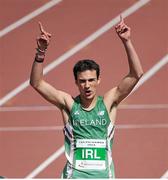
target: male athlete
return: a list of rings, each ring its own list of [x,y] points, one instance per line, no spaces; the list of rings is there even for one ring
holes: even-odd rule
[[[119,24],[115,27],[116,31],[124,46],[128,57],[129,72],[121,81],[118,86],[111,89],[102,97],[97,95],[97,88],[100,82],[99,72],[100,73],[99,65],[94,61],[89,59],[78,61],[75,65],[73,70],[76,84],[79,90],[79,95],[74,98],[69,94],[55,88],[43,80],[43,62],[45,58],[45,53],[47,49],[51,35],[43,29],[42,23],[39,23],[41,34],[39,38],[37,38],[37,51],[31,72],[30,83],[36,91],[40,93],[44,98],[56,106],[60,109],[65,127],[64,126],[65,142],[65,153],[67,160],[65,167],[62,174],[62,178],[114,178],[114,168],[111,154],[114,131],[114,126],[117,108],[120,102],[129,94],[143,74],[143,72],[140,61],[130,39],[130,28],[126,25],[121,17]]]

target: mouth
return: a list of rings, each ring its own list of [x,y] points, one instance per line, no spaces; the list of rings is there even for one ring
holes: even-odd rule
[[[92,93],[92,91],[90,90],[85,90],[85,92],[86,96],[90,96]]]

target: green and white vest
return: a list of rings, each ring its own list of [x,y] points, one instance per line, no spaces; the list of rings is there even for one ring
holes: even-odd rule
[[[64,129],[65,139],[65,154],[67,159],[67,163],[64,169],[62,174],[62,178],[114,178],[114,168],[111,153],[113,141],[114,131],[114,125],[112,124],[102,98],[102,97],[98,95],[96,105],[92,110],[88,111],[82,109],[79,96],[75,98],[75,100],[69,118],[69,122],[65,125]]]

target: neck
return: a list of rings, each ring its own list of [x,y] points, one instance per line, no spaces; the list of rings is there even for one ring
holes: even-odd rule
[[[97,100],[97,96],[95,96],[91,99],[85,99],[80,96],[81,104],[82,108],[88,110],[90,110],[94,108]]]

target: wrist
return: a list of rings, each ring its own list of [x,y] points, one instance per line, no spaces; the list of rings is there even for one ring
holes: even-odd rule
[[[39,63],[43,63],[44,62],[45,54],[46,51],[44,50],[42,50],[38,48],[36,48],[37,51],[35,57],[35,61]]]
[[[127,39],[129,40],[124,40],[122,41],[125,47],[126,46],[130,46],[132,43],[131,39]]]

